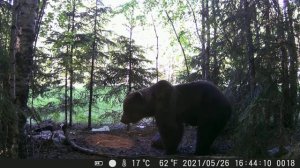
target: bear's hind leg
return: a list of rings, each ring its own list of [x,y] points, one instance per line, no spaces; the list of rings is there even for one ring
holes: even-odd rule
[[[200,129],[199,127],[197,130],[197,136],[196,149],[195,154],[198,155],[208,155],[210,151],[210,148],[211,146],[218,134],[211,129],[207,128]]]

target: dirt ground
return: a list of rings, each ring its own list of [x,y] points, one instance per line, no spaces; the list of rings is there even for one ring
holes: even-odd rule
[[[69,139],[81,147],[86,149],[90,149],[98,153],[118,156],[164,156],[164,151],[151,147],[151,141],[157,132],[157,130],[154,125],[132,126],[128,131],[125,125],[120,124],[118,125],[109,125],[110,131],[93,132],[80,125],[73,126],[72,129],[68,129]],[[75,150],[69,145],[62,141],[53,140],[53,135],[50,139],[40,137],[36,138],[32,138],[32,135],[28,140],[28,157],[34,159],[94,159],[99,158],[99,156],[86,154]],[[186,127],[181,143],[178,149],[178,155],[182,155],[186,156],[193,155],[196,141],[196,130],[192,127]],[[212,149],[212,155],[226,156],[226,155],[232,146],[230,141],[221,136],[214,142]]]

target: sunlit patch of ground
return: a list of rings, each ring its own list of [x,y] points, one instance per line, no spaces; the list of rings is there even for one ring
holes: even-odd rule
[[[85,138],[86,143],[93,146],[105,147],[110,148],[117,148],[115,149],[122,148],[129,149],[133,147],[135,143],[134,142],[134,141],[128,138],[123,137],[114,135],[106,134],[91,134],[93,135],[88,135]]]

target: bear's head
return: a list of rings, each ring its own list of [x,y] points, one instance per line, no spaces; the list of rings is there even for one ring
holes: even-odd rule
[[[148,112],[147,103],[144,96],[143,96],[141,92],[138,91],[128,94],[124,101],[123,106],[123,114],[121,120],[122,123],[127,124],[131,123],[135,123],[139,121],[143,118],[147,116],[147,110]]]

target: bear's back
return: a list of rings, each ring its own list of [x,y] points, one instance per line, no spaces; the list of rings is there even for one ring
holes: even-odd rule
[[[227,99],[219,89],[213,84],[209,82],[205,81],[198,81],[189,83],[176,85],[175,87],[177,91],[177,97],[178,97],[176,105],[179,110],[178,115],[187,123],[191,125],[197,125],[202,124],[206,124],[205,121],[213,121],[220,122],[227,121],[230,115],[231,111],[230,104]]]

